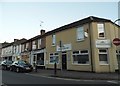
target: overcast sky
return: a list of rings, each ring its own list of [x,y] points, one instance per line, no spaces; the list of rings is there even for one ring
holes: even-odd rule
[[[117,2],[113,2],[111,1],[109,2],[70,2],[38,2],[40,1],[35,2],[35,0],[30,0],[29,2],[25,0],[27,2],[20,1],[22,2],[16,2],[13,0],[11,1],[13,2],[8,2],[8,0],[4,0],[7,2],[0,2],[0,43],[5,41],[10,42],[14,41],[14,39],[18,39],[25,38],[29,39],[39,34],[40,29],[45,29],[46,31],[46,32],[62,26],[73,22],[87,17],[90,16],[94,16],[109,19],[113,21],[117,19],[118,19],[118,4],[117,0],[113,0]],[[39,25],[41,24],[42,26]],[[42,24],[41,22],[42,20]]]

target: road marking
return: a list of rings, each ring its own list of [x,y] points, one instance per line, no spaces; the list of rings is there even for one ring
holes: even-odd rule
[[[107,82],[116,84],[120,83],[120,81],[107,81]]]
[[[71,81],[69,80],[74,81],[78,81],[89,82],[87,81],[91,82],[98,81],[102,81],[110,83],[116,84],[120,83],[120,81],[115,80],[117,81],[113,80],[109,81],[105,80],[86,80],[74,79],[65,78],[55,77],[48,76],[44,75],[40,75],[34,74],[24,73],[26,74],[39,77],[40,76],[41,77],[54,79],[67,80]]]

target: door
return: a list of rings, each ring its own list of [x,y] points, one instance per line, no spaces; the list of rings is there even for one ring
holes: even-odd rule
[[[67,55],[66,54],[62,54],[62,69],[65,69],[66,71],[67,67]]]

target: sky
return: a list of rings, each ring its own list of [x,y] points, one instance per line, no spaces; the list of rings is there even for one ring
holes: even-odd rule
[[[79,20],[90,16],[94,16],[102,18],[111,19],[109,20],[116,21],[114,20],[118,19],[118,4],[117,0],[114,0],[114,2],[111,0],[105,2],[105,0],[102,2],[98,2],[94,0],[92,1],[87,0],[87,1],[84,0],[84,2],[75,0],[74,1],[58,2],[53,1],[49,2],[45,2],[33,0],[28,0],[30,1],[24,0],[25,1],[13,0],[1,0],[0,3],[0,43],[7,42],[13,42],[15,38],[16,39],[20,39],[24,38],[29,39],[36,36],[40,34],[40,30],[43,29],[47,32],[49,31],[65,25]],[[101,1],[103,0],[99,0]],[[90,2],[87,2],[88,1]]]

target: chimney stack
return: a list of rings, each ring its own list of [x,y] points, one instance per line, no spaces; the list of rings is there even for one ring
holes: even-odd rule
[[[43,30],[40,30],[40,35],[44,35],[45,34],[45,30],[41,29]]]
[[[14,39],[14,42],[18,41],[20,39]]]

